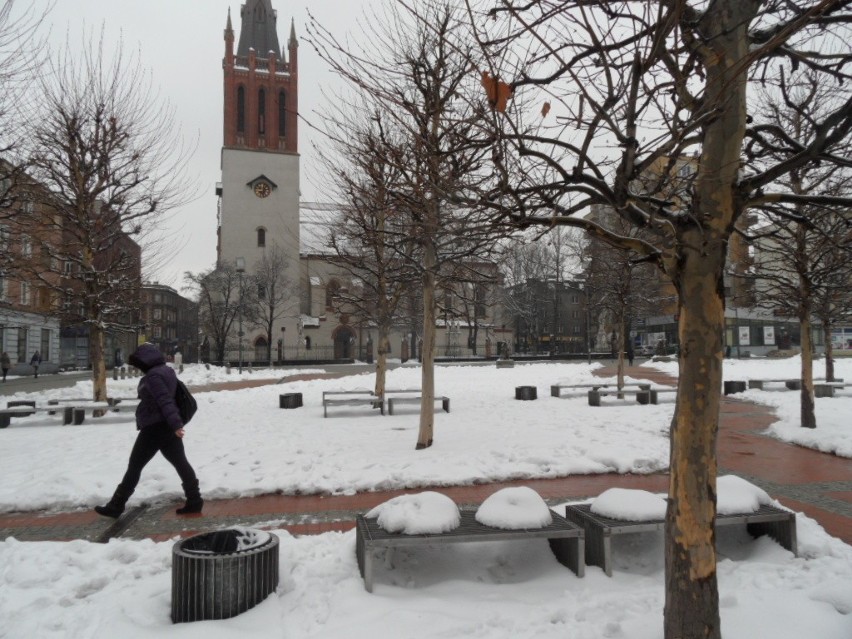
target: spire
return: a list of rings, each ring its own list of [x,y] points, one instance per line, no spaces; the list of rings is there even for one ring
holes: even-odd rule
[[[280,56],[280,48],[277,33],[277,16],[271,4],[271,0],[247,0],[241,9],[241,24],[240,35],[237,53],[238,57],[247,57],[250,49],[254,49],[259,58],[265,58],[269,51],[273,51],[276,57]]]
[[[228,11],[226,27],[226,33],[233,33],[233,30],[231,16],[230,8],[229,6]]]
[[[295,23],[293,18],[291,18],[291,27],[288,45],[290,48],[294,48],[298,47],[298,41],[296,37],[295,27]]]

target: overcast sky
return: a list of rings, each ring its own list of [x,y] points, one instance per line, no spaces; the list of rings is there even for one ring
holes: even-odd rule
[[[48,17],[51,47],[57,48],[65,45],[67,33],[73,45],[81,42],[83,30],[99,29],[103,24],[108,40],[122,38],[128,53],[139,47],[144,66],[152,71],[155,84],[174,106],[184,137],[189,141],[198,136],[198,146],[189,172],[197,176],[200,198],[172,213],[168,228],[182,248],[168,263],[157,266],[143,256],[145,271],[160,282],[181,289],[185,270],[196,272],[212,267],[215,259],[216,235],[216,210],[215,183],[220,180],[220,153],[222,142],[222,126],[224,31],[229,7],[238,43],[239,39],[241,1],[237,0],[55,0],[55,5]],[[338,36],[358,31],[357,22],[363,15],[365,7],[379,5],[381,0],[315,0],[307,2],[272,0],[273,7],[277,10],[279,42],[286,47],[292,17],[299,37],[300,114],[310,119],[322,100],[321,89],[333,86],[336,81],[309,45],[300,39],[305,36],[309,9],[322,25]],[[311,152],[311,130],[304,124],[300,123],[301,187],[303,201],[324,201],[324,197]],[[47,5],[50,0],[32,0],[37,7]],[[27,6],[30,0],[17,0],[16,6]]]

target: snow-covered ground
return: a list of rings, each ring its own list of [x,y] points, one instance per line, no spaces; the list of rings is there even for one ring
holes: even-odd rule
[[[765,390],[748,390],[743,393],[738,393],[736,397],[773,407],[780,420],[769,427],[765,433],[778,439],[844,457],[852,457],[852,429],[849,424],[852,413],[852,387],[836,391],[836,396],[832,398],[817,398],[815,406],[817,429],[808,429],[800,427],[800,392],[786,390],[783,384],[765,385]],[[725,380],[796,379],[801,378],[801,359],[797,356],[784,359],[724,359],[723,376]],[[852,357],[835,359],[835,377],[852,383]],[[677,376],[677,362],[647,362],[650,366]],[[814,377],[825,379],[825,361],[821,359],[814,362]]]
[[[25,543],[9,538],[0,544],[0,638],[58,637],[199,638],[239,637],[324,638],[405,637],[415,639],[456,637],[507,638],[656,638],[661,636],[664,581],[663,540],[656,532],[613,539],[614,577],[590,567],[582,580],[555,561],[546,541],[469,544],[390,552],[377,564],[374,593],[365,593],[355,558],[353,531],[295,538],[285,531],[274,531],[281,539],[279,590],[256,608],[229,621],[170,624],[171,542],[117,540],[103,546],[81,541]],[[610,400],[605,408],[589,408],[584,393],[564,400],[549,397],[549,384],[592,381],[591,368],[584,364],[518,364],[512,369],[477,366],[439,367],[436,392],[452,398],[452,413],[436,412],[435,446],[415,452],[418,419],[414,405],[385,418],[366,407],[334,407],[322,418],[322,390],[371,388],[372,375],[272,385],[239,391],[198,393],[199,412],[187,429],[186,447],[208,498],[273,492],[350,491],[556,476],[593,472],[650,472],[666,468],[669,448],[664,434],[674,407],[670,394],[657,407]],[[813,519],[797,514],[799,558],[766,537],[754,541],[736,526],[719,530],[719,583],[723,635],[728,639],[760,637],[842,639],[852,636],[852,548],[827,534]],[[0,510],[87,507],[107,499],[121,475],[136,432],[129,417],[111,416],[76,427],[61,427],[55,418],[36,416],[14,420],[2,433]],[[135,498],[178,498],[180,484],[172,468],[158,456],[146,469]],[[755,366],[754,378],[783,377],[779,361],[726,362],[725,379],[749,379],[744,365]],[[389,388],[418,387],[420,369],[406,366],[389,373]],[[279,410],[277,395],[286,392],[303,392],[304,408]],[[515,386],[537,385],[538,401],[514,401]],[[39,395],[37,399],[86,395],[86,385]],[[131,394],[135,381],[109,381],[111,395]],[[818,415],[820,431],[843,419],[838,411]],[[182,378],[192,385],[201,384],[202,367],[187,367]],[[751,391],[742,397],[795,397],[795,392]],[[835,398],[818,401],[846,403],[845,423],[852,412],[852,399]],[[838,377],[852,377],[840,361]]]

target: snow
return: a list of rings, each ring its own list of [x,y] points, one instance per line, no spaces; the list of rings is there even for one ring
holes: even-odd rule
[[[170,608],[172,543],[118,539],[109,543],[0,541],[0,638],[42,638],[215,639],[232,637],[302,639],[404,637],[412,639],[473,638],[658,639],[662,634],[665,578],[662,532],[621,535],[613,539],[613,578],[590,566],[582,580],[556,561],[546,540],[453,544],[382,551],[374,564],[374,593],[366,593],[356,562],[354,532],[295,537],[283,530],[272,530],[280,539],[280,583],[277,591],[257,607],[233,619],[171,625]],[[518,364],[511,370],[485,366],[450,366],[437,369],[436,392],[452,398],[453,413],[436,412],[434,446],[415,452],[418,421],[416,406],[382,417],[368,407],[334,407],[322,418],[322,390],[371,388],[371,375],[286,383],[241,390],[198,393],[199,408],[184,441],[207,498],[279,492],[353,491],[408,488],[605,472],[645,473],[665,469],[669,458],[665,433],[674,407],[672,402],[638,408],[634,402],[612,400],[604,409],[588,407],[584,394],[559,400],[540,392],[538,401],[514,401],[515,386],[591,381],[590,368],[584,364]],[[742,526],[724,527],[717,535],[720,611],[724,638],[848,639],[852,633],[852,547],[827,534],[813,519],[797,512],[798,558],[769,538],[752,539]],[[136,433],[131,420],[121,414],[66,428],[44,415],[16,419],[2,432],[0,510],[88,508],[108,498],[122,474]],[[172,468],[158,456],[146,469],[133,500],[178,500],[181,486]],[[389,388],[419,387],[419,368],[407,365],[388,374]],[[225,374],[189,365],[181,377],[192,386]],[[789,362],[754,361],[755,377],[777,377]],[[303,392],[304,408],[279,410],[278,393]],[[720,490],[748,503],[762,498],[741,484],[728,490],[720,477]],[[844,411],[820,416],[818,431],[831,429],[833,419],[847,424],[852,405]],[[111,395],[131,394],[137,380],[108,381]],[[85,386],[41,393],[36,398],[85,396]],[[748,398],[794,396],[794,392],[752,391]],[[852,378],[852,369],[838,361],[838,376]],[[745,378],[726,363],[726,379]],[[847,398],[817,400],[843,405]]]
[[[664,496],[658,495],[644,490],[632,489],[611,488],[606,490],[593,500],[591,506],[591,512],[605,517],[629,521],[648,521],[665,519],[667,503]]]
[[[398,496],[375,507],[366,514],[367,517],[376,517],[378,525],[388,532],[413,535],[422,534],[437,534],[454,530],[460,523],[461,516],[458,508],[451,498],[433,491],[425,491],[420,493]]]
[[[492,527],[504,529],[528,529],[541,528],[552,524],[550,509],[538,493],[529,487],[520,486],[505,488],[497,491],[484,500],[477,510],[475,518],[479,523]]]
[[[735,397],[772,407],[779,420],[766,429],[765,434],[783,441],[852,459],[852,431],[849,427],[849,417],[852,413],[852,388],[837,389],[834,398],[819,398],[815,400],[816,429],[802,428],[800,420],[800,393],[784,389],[783,384],[765,385],[765,390],[750,389],[742,393],[737,393]],[[801,378],[801,358],[797,356],[783,359],[724,359],[723,376],[724,380],[797,379]],[[852,357],[837,357],[835,361],[835,377],[850,381],[852,377]],[[649,362],[644,365],[676,375],[678,366],[677,362]],[[814,377],[825,377],[824,360],[815,360],[814,365]]]
[[[752,513],[758,511],[761,505],[770,505],[772,501],[769,495],[762,489],[735,475],[726,475],[717,478],[717,513],[722,514]]]

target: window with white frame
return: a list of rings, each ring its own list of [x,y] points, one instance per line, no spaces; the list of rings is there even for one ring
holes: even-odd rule
[[[30,285],[26,282],[20,282],[20,304],[27,307],[30,303]]]
[[[28,258],[32,256],[32,240],[29,235],[21,235],[21,255]]]

